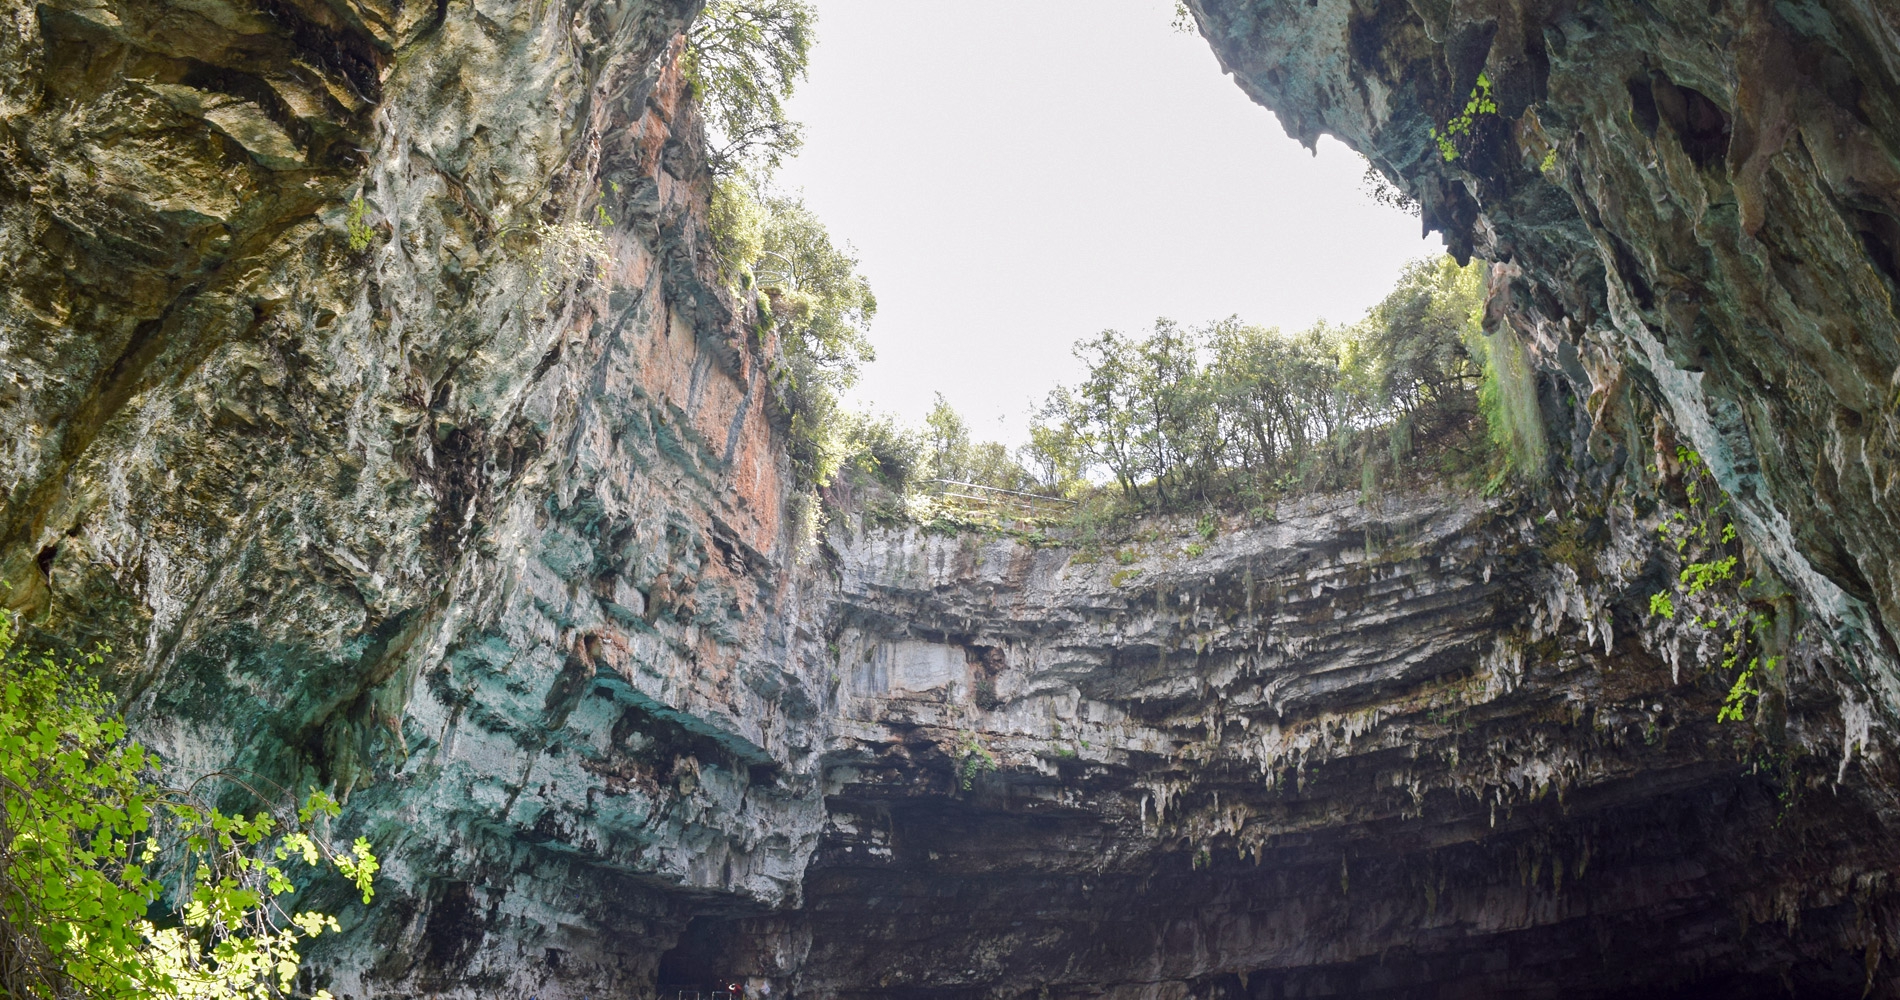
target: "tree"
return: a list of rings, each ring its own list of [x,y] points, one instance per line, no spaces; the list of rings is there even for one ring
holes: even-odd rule
[[[848,450],[836,397],[856,383],[863,365],[875,358],[868,334],[878,303],[852,248],[835,244],[823,223],[797,198],[768,193],[752,175],[740,173],[716,179],[707,215],[712,247],[725,278],[737,293],[758,296],[762,321],[776,329],[783,351],[773,378],[778,402],[791,421],[793,462],[806,482],[823,486]]]
[[[1029,442],[1020,449],[1021,460],[1038,484],[1065,496],[1073,496],[1087,486],[1086,476],[1091,462],[1090,455],[1091,439],[1075,419],[1076,402],[1070,390],[1059,387],[1051,393],[1032,417]]]
[[[1482,296],[1477,268],[1461,268],[1448,257],[1414,262],[1405,269],[1393,291],[1373,309],[1366,325],[1367,345],[1377,358],[1377,391],[1381,400],[1403,412],[1412,412],[1424,404],[1471,396],[1483,372],[1466,347],[1468,338],[1477,328]]]
[[[735,216],[755,220],[756,235],[729,238],[724,245],[753,252],[753,259],[736,264],[741,286],[755,285],[763,299],[762,318],[776,326],[783,349],[773,383],[779,403],[790,420],[794,466],[807,483],[825,485],[845,455],[837,396],[855,384],[863,365],[875,357],[867,335],[878,304],[851,248],[836,246],[821,222],[798,199],[740,190],[731,197],[747,201],[728,210]]]
[[[1236,496],[1256,497],[1294,482],[1335,481],[1347,461],[1369,469],[1371,434],[1384,433],[1395,462],[1413,451],[1416,434],[1444,443],[1459,439],[1501,375],[1513,375],[1510,411],[1513,442],[1536,434],[1534,388],[1504,351],[1475,353],[1480,273],[1440,258],[1410,265],[1392,292],[1359,323],[1349,327],[1321,323],[1294,335],[1247,325],[1232,317],[1194,329],[1163,319],[1141,337],[1108,330],[1075,346],[1086,373],[1079,385],[1052,393],[1034,421],[1025,457],[1048,482],[1059,473],[1081,481],[1092,468],[1111,473],[1127,500],[1155,509],[1185,509]]]
[[[894,416],[844,413],[838,417],[839,436],[845,464],[873,478],[887,488],[899,493],[908,492],[918,480],[928,475],[930,463],[919,434],[900,425]]]
[[[760,195],[765,220],[753,273],[786,337],[788,349],[810,362],[810,374],[835,391],[854,386],[862,366],[876,357],[867,335],[878,304],[867,280],[858,271],[859,263],[852,248],[834,245],[824,225],[796,198]]]
[[[369,900],[378,863],[365,838],[346,851],[332,850],[320,829],[339,809],[327,796],[313,792],[293,817],[228,815],[200,801],[201,788],[170,789],[157,781],[158,759],[127,737],[125,728],[86,672],[103,664],[102,651],[75,662],[17,649],[12,619],[0,614],[0,993],[23,1000],[170,998],[189,1000],[286,997],[299,970],[301,942],[338,927],[335,918],[315,911],[286,912],[276,901],[294,889],[282,862],[334,867]]]
[[[688,31],[682,67],[695,92],[708,126],[708,162],[715,175],[747,167],[767,175],[802,146],[801,126],[788,118],[784,105],[806,73],[816,18],[815,9],[803,0],[710,0]]]
[[[1109,330],[1077,344],[1072,351],[1086,366],[1087,376],[1066,399],[1073,405],[1066,417],[1082,430],[1093,449],[1095,461],[1108,468],[1127,498],[1140,502],[1140,488],[1148,470],[1141,453],[1137,372],[1139,363],[1134,346],[1120,332]]]
[[[1170,487],[1201,479],[1195,461],[1217,445],[1202,439],[1217,437],[1217,428],[1209,425],[1196,337],[1171,320],[1157,319],[1153,333],[1134,344],[1138,361],[1136,393],[1140,403],[1140,429],[1137,438],[1147,455],[1147,463],[1161,506],[1170,506]]]
[[[971,438],[967,424],[941,393],[936,393],[933,408],[926,414],[924,431],[926,455],[936,476],[940,478],[968,481]]]

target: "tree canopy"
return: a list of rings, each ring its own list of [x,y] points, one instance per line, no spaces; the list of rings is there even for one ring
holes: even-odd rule
[[[1078,383],[1054,389],[1034,414],[1028,442],[1012,454],[998,444],[972,441],[967,426],[940,395],[921,432],[907,437],[888,417],[878,424],[881,456],[874,462],[846,461],[847,467],[879,471],[886,485],[913,489],[921,472],[1002,488],[1083,497],[1106,487],[1136,510],[1176,510],[1263,503],[1290,490],[1365,484],[1427,459],[1500,476],[1508,467],[1534,479],[1544,459],[1533,377],[1509,334],[1487,336],[1480,330],[1481,264],[1462,268],[1445,257],[1415,262],[1404,271],[1392,291],[1357,324],[1321,324],[1293,334],[1231,318],[1191,327],[1163,318],[1144,334],[1107,330],[1074,345],[1085,374]]]
[[[806,0],[709,0],[688,31],[683,68],[693,87],[708,128],[708,159],[716,175],[745,169],[767,174],[802,147],[802,128],[787,115],[785,104],[807,71],[817,13]]]

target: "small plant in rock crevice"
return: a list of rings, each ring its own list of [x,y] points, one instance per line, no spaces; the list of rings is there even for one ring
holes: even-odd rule
[[[996,756],[979,741],[974,733],[964,733],[958,745],[958,775],[960,788],[965,791],[971,790],[976,779],[984,774],[994,772],[997,768]]]
[[[542,293],[551,295],[559,284],[585,277],[592,277],[601,282],[607,281],[607,266],[613,261],[601,226],[579,221],[556,223],[537,221],[531,230],[539,254],[531,265]],[[605,218],[604,207],[599,214]]]
[[[367,220],[369,207],[363,195],[359,193],[350,204],[345,221],[348,244],[352,251],[360,252],[371,246],[375,239],[375,230]]]
[[[1498,113],[1498,106],[1492,94],[1492,85],[1487,75],[1480,72],[1467,102],[1460,112],[1452,117],[1442,130],[1435,127],[1430,132],[1444,162],[1453,163],[1461,157],[1457,139],[1470,135],[1477,120],[1485,114],[1494,115]]]
[[[1777,668],[1780,658],[1770,654],[1765,646],[1774,626],[1773,619],[1750,608],[1744,594],[1758,587],[1754,578],[1739,578],[1736,525],[1726,513],[1731,500],[1720,490],[1701,455],[1689,448],[1679,446],[1676,459],[1684,467],[1683,488],[1688,505],[1659,524],[1658,534],[1683,560],[1674,588],[1650,595],[1650,615],[1675,622],[1681,609],[1700,608],[1686,624],[1721,641],[1719,669],[1732,680],[1717,721],[1743,721],[1752,702],[1762,696],[1760,685],[1765,674]]]

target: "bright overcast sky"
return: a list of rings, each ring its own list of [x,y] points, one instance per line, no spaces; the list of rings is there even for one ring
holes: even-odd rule
[[[871,337],[878,353],[858,388],[859,401],[917,422],[940,390],[982,435],[1018,443],[1030,408],[1058,383],[1077,379],[1070,345],[1105,328],[1142,331],[1159,315],[1194,324],[1234,314],[1255,323],[1301,329],[1318,319],[1353,321],[1382,296],[1406,261],[1442,250],[1437,236],[1422,240],[1416,218],[1374,204],[1361,190],[1364,160],[1328,138],[1316,158],[1286,136],[1272,113],[1251,103],[1222,72],[1204,40],[1170,30],[1173,0],[816,0],[820,24],[809,77],[790,109],[806,126],[806,149],[778,177],[781,189],[799,190],[838,240],[853,243],[880,302]]]

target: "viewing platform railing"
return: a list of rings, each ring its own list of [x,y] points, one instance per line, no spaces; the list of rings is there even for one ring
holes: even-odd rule
[[[1075,506],[1075,501],[955,480],[939,478],[933,481],[937,488],[935,492],[937,496],[967,503],[1032,515],[1048,516],[1062,513]]]

